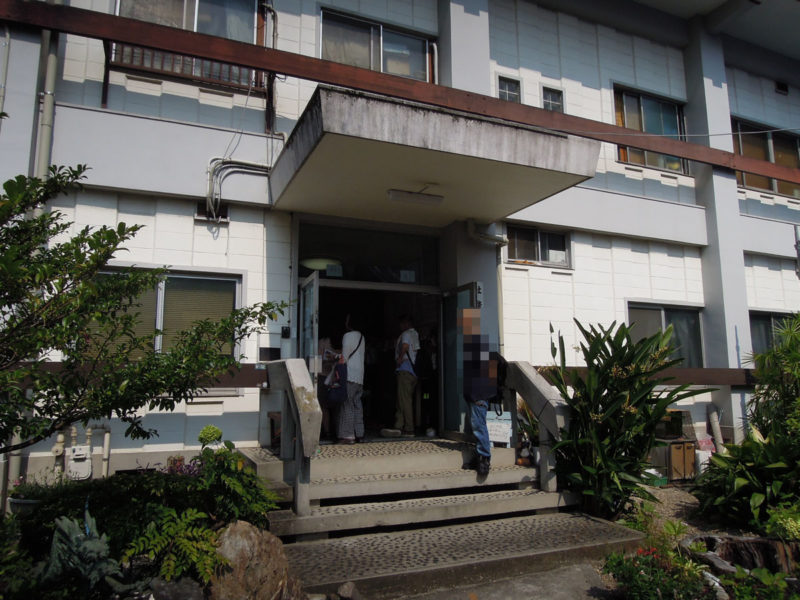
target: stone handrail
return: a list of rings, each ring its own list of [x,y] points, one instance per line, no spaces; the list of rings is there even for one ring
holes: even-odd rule
[[[505,386],[520,395],[538,421],[539,427],[539,436],[540,458],[539,464],[541,490],[553,492],[557,491],[555,468],[555,457],[551,450],[553,443],[560,440],[560,432],[568,426],[568,406],[555,388],[527,362],[508,362]],[[516,396],[512,393],[512,400]]]
[[[266,363],[270,387],[273,391],[282,390],[284,399],[281,421],[281,458],[284,462],[284,480],[294,482],[293,497],[293,507],[296,514],[302,516],[310,513],[309,485],[311,468],[309,463],[319,447],[322,414],[316,394],[316,388],[303,359],[286,359]]]

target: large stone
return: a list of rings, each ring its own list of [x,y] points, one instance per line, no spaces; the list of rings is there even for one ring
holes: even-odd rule
[[[305,600],[306,596],[302,591],[299,580],[290,575],[287,560],[283,550],[283,544],[277,537],[246,522],[238,521],[228,526],[220,535],[218,552],[230,562],[229,567],[225,568],[222,574],[212,579],[210,599],[215,600],[258,600],[263,599],[288,600]]]

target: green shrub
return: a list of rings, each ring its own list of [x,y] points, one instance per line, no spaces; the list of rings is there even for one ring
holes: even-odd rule
[[[11,600],[25,596],[30,597],[26,591],[30,586],[30,575],[32,567],[32,560],[26,551],[20,548],[19,541],[19,527],[14,517],[0,517],[0,600]]]
[[[798,595],[791,593],[785,580],[787,575],[783,573],[770,573],[767,569],[761,568],[752,569],[749,573],[738,564],[736,575],[720,577],[721,581],[732,600],[797,600]]]
[[[786,436],[796,439],[800,436],[800,313],[796,313],[782,321],[773,332],[773,343],[771,348],[753,357],[754,374],[758,384],[748,407],[748,417],[750,424],[766,435],[771,438]]]
[[[706,390],[691,390],[685,385],[656,391],[670,380],[659,374],[681,361],[668,359],[673,350],[670,344],[671,328],[635,342],[626,324],[585,328],[575,321],[583,337],[580,348],[586,368],[585,375],[567,367],[563,337],[558,335],[558,350],[553,342],[550,350],[555,360],[560,354],[560,361],[552,371],[550,379],[570,408],[569,429],[562,432],[562,440],[554,446],[557,456],[557,472],[565,486],[583,495],[583,510],[597,516],[612,518],[617,517],[634,491],[639,490],[648,496],[641,486],[652,478],[644,471],[648,466],[648,456],[655,440],[655,430],[670,404],[700,393]]]
[[[713,454],[706,470],[697,480],[692,492],[700,501],[699,512],[712,517],[719,517],[727,523],[740,526],[747,524],[758,530],[763,530],[770,511],[781,505],[800,503],[800,446],[789,437],[780,435],[764,438],[754,429],[740,445],[725,444],[726,452]]]
[[[213,521],[225,523],[237,520],[244,520],[260,527],[267,527],[267,512],[277,507],[278,497],[267,488],[251,467],[247,466],[245,457],[241,453],[234,451],[232,442],[226,441],[222,448],[215,450],[205,447],[193,461],[200,466],[198,476],[191,479],[191,489],[196,507],[206,512]]]
[[[199,434],[198,438],[203,448],[216,442],[220,442],[222,439],[222,430],[213,425],[207,425],[202,428]]]
[[[673,565],[669,557],[664,556],[654,547],[638,549],[635,555],[629,556],[619,553],[612,553],[606,560],[603,571],[612,575],[622,589],[627,600],[662,600],[668,598],[678,600],[696,600],[704,598],[716,598],[715,593],[704,585],[702,577],[696,571],[687,571],[679,566]]]
[[[766,523],[765,528],[766,533],[772,537],[776,537],[786,541],[800,541],[800,507],[796,504],[784,504],[769,511],[769,517]]]
[[[217,534],[206,526],[207,515],[194,509],[188,509],[180,514],[173,509],[161,507],[158,512],[158,519],[149,523],[143,535],[132,542],[124,555],[123,560],[128,561],[134,556],[145,555],[158,569],[158,574],[168,581],[186,574],[207,584],[216,570],[228,562],[216,552]]]

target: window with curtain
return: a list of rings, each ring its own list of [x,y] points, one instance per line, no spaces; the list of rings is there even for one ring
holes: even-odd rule
[[[751,312],[749,316],[752,348],[753,354],[760,354],[770,349],[774,343],[774,332],[789,315],[784,313],[771,313]]]
[[[769,127],[749,124],[737,119],[732,119],[732,125],[734,152],[738,155],[765,161],[795,169],[800,168],[800,137],[790,135],[780,132],[771,132]],[[800,198],[800,185],[763,176],[737,171],[737,181],[740,186]]]
[[[682,112],[680,106],[673,102],[627,90],[614,89],[616,125],[645,133],[677,139],[682,139],[683,132],[682,121]],[[676,172],[684,172],[684,162],[677,157],[627,146],[619,146],[619,160],[625,162]]]
[[[629,322],[632,326],[632,338],[637,341],[649,336],[672,325],[673,331],[671,342],[675,349],[671,357],[673,359],[683,359],[679,366],[699,368],[703,366],[700,321],[699,309],[687,308],[668,307],[653,305],[631,305],[628,310]]]
[[[429,44],[427,39],[386,27],[378,23],[324,11],[322,15],[322,37],[321,58],[327,60],[424,81],[429,81]]]
[[[138,306],[133,309],[140,316],[134,330],[136,337],[151,334],[157,329],[164,332],[155,338],[155,347],[165,352],[174,346],[179,332],[191,327],[194,322],[204,319],[219,319],[227,315],[237,307],[237,299],[238,279],[227,277],[216,277],[170,274],[154,289],[148,290],[135,300]],[[224,351],[228,353],[233,352],[232,344],[227,344]],[[111,273],[102,276],[113,276]]]

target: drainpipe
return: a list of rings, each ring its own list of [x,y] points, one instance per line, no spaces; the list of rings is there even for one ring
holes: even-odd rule
[[[438,46],[436,42],[429,42],[431,46],[433,54],[433,83],[438,86],[439,80],[438,55]]]
[[[10,49],[10,29],[8,24],[5,24],[3,41],[1,45],[3,49],[2,70],[2,75],[0,78],[0,112],[3,112],[8,76]],[[2,120],[0,120],[0,129],[2,126]]]
[[[800,225],[794,225],[795,244],[796,254],[797,255],[795,269],[799,278],[800,276]]]
[[[58,58],[58,33],[50,30],[42,30],[42,48],[46,55],[44,85],[41,94],[42,101],[38,140],[35,176],[42,179],[47,178],[51,161],[55,102],[54,94],[57,80]],[[53,0],[49,3],[58,5],[63,4],[63,0]]]
[[[267,120],[266,127],[268,133],[275,129],[275,94],[274,92],[276,76],[274,72],[267,72]],[[270,3],[265,2],[263,5],[264,10],[269,13],[272,19],[272,42],[270,47],[277,50],[278,36],[278,19],[277,12]],[[267,29],[265,23],[263,43],[266,47]]]

